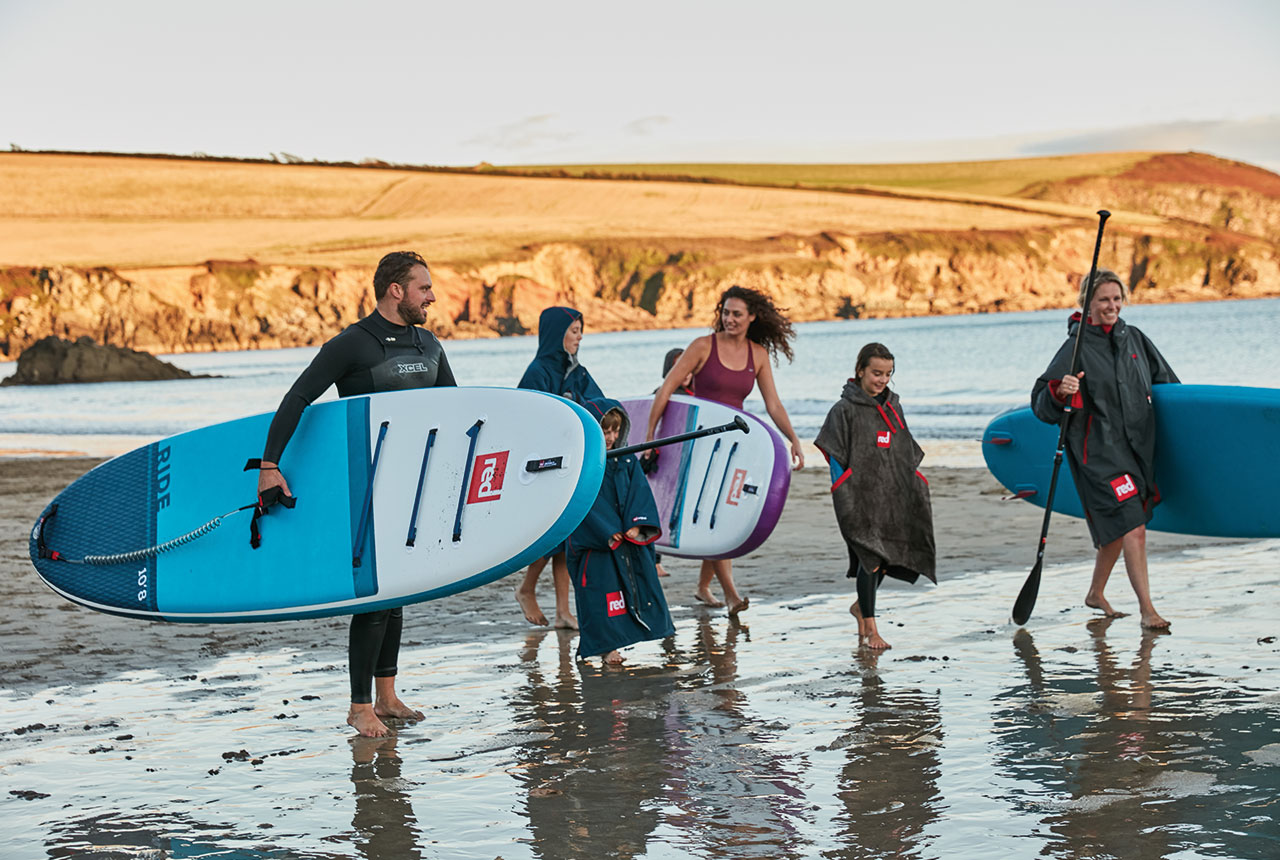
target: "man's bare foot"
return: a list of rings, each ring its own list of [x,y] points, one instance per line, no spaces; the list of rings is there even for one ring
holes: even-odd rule
[[[624,661],[624,656],[616,649],[609,652],[602,657],[604,665],[621,665]]]
[[[353,703],[350,707],[347,720],[347,724],[356,730],[362,737],[384,737],[390,734],[390,730],[376,715],[372,704],[357,704]]]
[[[533,626],[547,626],[548,620],[537,604],[536,597],[533,593],[526,593],[521,586],[516,586],[515,591],[515,596],[525,618]]]
[[[661,563],[657,563],[656,565],[657,577],[668,577],[669,575],[665,570]]]
[[[732,605],[728,611],[729,616],[736,619],[739,614],[749,608],[749,597],[743,597]]]
[[[1115,618],[1126,617],[1127,613],[1116,611],[1102,595],[1086,595],[1085,603],[1086,607],[1099,610],[1107,617]]]
[[[695,593],[695,599],[699,602],[710,608],[721,608],[725,606],[724,602],[717,599],[708,592],[699,591]]]
[[[864,619],[865,628],[864,645],[868,648],[875,651],[889,650],[892,646],[879,635],[875,619]]]
[[[554,627],[558,629],[578,630],[579,626],[575,617],[567,614],[557,614]]]
[[[1153,612],[1149,614],[1143,614],[1141,620],[1141,627],[1150,630],[1167,630],[1171,627],[1171,623],[1161,617],[1158,613]]]
[[[410,720],[421,720],[425,718],[422,711],[411,708],[397,697],[389,700],[380,700],[375,703],[374,712],[377,717],[384,718],[392,718]]]
[[[858,634],[860,640],[866,636],[866,624],[860,610],[859,603],[856,599],[849,607],[849,612],[856,618],[858,627]]]

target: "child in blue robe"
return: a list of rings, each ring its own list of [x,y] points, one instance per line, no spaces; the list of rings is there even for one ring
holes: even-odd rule
[[[578,653],[581,658],[602,655],[606,664],[622,663],[620,649],[640,641],[662,639],[674,634],[674,628],[656,570],[652,545],[661,535],[659,511],[636,455],[607,459],[599,495],[587,516],[567,540],[567,561],[574,590],[580,631]],[[588,401],[585,408],[600,420],[608,449],[625,445],[630,426],[629,417],[617,401],[604,398]]]

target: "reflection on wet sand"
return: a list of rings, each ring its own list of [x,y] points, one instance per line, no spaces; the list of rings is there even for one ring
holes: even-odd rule
[[[783,757],[760,750],[770,730],[745,712],[746,694],[733,686],[737,676],[735,645],[746,629],[731,623],[720,642],[710,617],[702,617],[690,652],[682,652],[671,639],[662,644],[667,665],[610,667],[573,663],[571,639],[557,637],[546,643],[547,631],[529,633],[523,651],[527,681],[511,702],[520,720],[544,723],[551,734],[524,747],[519,754],[536,857],[640,856],[659,827],[672,829],[663,839],[713,857],[789,856],[801,841],[789,819],[802,811],[797,769]],[[540,646],[555,645],[555,675],[549,679],[537,657]]]
[[[1258,852],[1265,841],[1280,849],[1271,810],[1276,802],[1276,786],[1266,784],[1275,772],[1249,766],[1248,753],[1271,736],[1280,712],[1252,700],[1249,692],[1224,685],[1223,679],[1153,662],[1153,654],[1166,631],[1143,631],[1131,665],[1124,667],[1106,637],[1114,619],[1100,617],[1088,623],[1094,670],[1088,675],[1058,666],[1046,672],[1030,632],[1018,630],[1013,645],[1029,683],[1010,692],[1009,707],[998,713],[995,726],[1001,741],[1000,764],[1008,773],[1034,787],[1012,799],[1017,808],[1037,814],[1052,835],[1047,847],[1054,857],[1087,858],[1116,856],[1161,858],[1204,847],[1203,833],[1215,834],[1215,856],[1249,857],[1276,856]],[[1206,795],[1237,794],[1238,803],[1220,798],[1208,805]]]
[[[410,787],[402,777],[402,761],[397,747],[398,735],[393,734],[382,738],[353,737],[349,739],[353,762],[351,773],[355,809],[352,819],[353,841],[360,854],[369,860],[389,860],[394,857],[412,860],[421,856],[418,849],[420,834],[408,792]]]
[[[943,801],[938,784],[943,733],[938,697],[913,688],[893,689],[879,676],[878,665],[881,654],[861,649],[853,655],[863,674],[857,697],[858,717],[856,725],[831,746],[845,745],[848,759],[840,774],[837,797],[844,809],[837,817],[841,847],[822,852],[823,858],[920,857],[927,844],[925,829],[940,816]]]
[[[803,763],[769,748],[771,743],[786,726],[765,720],[750,708],[745,687],[740,684],[737,647],[750,642],[750,630],[736,622],[703,612],[699,614],[693,648],[675,657],[683,664],[707,669],[683,676],[678,694],[669,708],[667,754],[672,774],[666,798],[673,807],[669,823],[682,832],[673,842],[711,857],[766,857],[799,856],[809,853],[808,842],[799,832],[808,815],[801,778]],[[725,625],[722,640],[718,635],[718,626]]]
[[[670,696],[674,682],[667,671],[581,665],[582,678],[574,664],[572,636],[538,630],[528,635],[522,654],[528,682],[513,696],[512,706],[522,722],[543,723],[550,733],[531,740],[516,752],[522,763],[518,776],[527,786],[527,814],[535,856],[549,858],[604,857],[635,857],[645,853],[648,840],[660,816],[657,802],[666,774],[663,758],[664,737],[661,704]],[[545,643],[555,649],[555,669],[551,679],[544,675],[537,653]]]

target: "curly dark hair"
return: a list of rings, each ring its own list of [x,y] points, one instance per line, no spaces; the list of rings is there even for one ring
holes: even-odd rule
[[[768,296],[754,289],[734,285],[723,292],[716,307],[713,331],[718,332],[723,330],[722,312],[726,301],[735,298],[744,301],[750,314],[756,318],[750,323],[747,334],[748,339],[765,347],[776,364],[778,353],[784,354],[789,362],[795,360],[791,343],[795,336],[792,324],[783,314],[785,308],[777,308]]]
[[[375,272],[373,281],[375,300],[381,300],[392,283],[403,283],[408,277],[410,272],[415,266],[420,265],[427,267],[427,263],[418,253],[411,251],[397,251],[385,255],[380,261]]]

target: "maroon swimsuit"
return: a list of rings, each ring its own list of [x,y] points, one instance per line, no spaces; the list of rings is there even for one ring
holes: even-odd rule
[[[712,334],[710,355],[701,369],[694,374],[694,390],[698,397],[723,403],[739,409],[743,408],[745,397],[750,394],[755,384],[754,353],[749,340],[748,363],[744,370],[730,370],[725,368],[718,358],[716,334]]]

